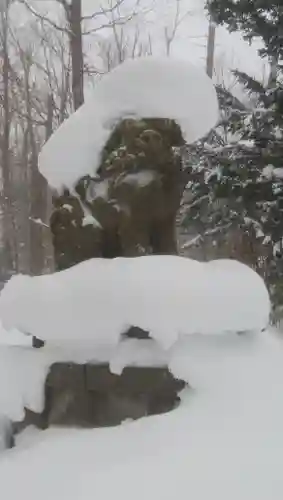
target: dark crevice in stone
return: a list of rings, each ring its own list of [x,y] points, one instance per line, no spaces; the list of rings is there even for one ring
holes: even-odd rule
[[[186,385],[184,381],[175,379],[166,367],[152,367],[148,368],[126,367],[121,376],[110,373],[108,364],[93,365],[89,364],[81,365],[73,363],[56,363],[51,366],[45,384],[45,407],[42,413],[38,414],[26,409],[24,422],[14,423],[14,429],[17,433],[29,425],[34,425],[41,429],[45,429],[51,425],[81,427],[88,428],[114,426],[121,424],[126,419],[136,419],[151,415],[155,415],[171,411],[178,406],[180,399],[178,394]]]

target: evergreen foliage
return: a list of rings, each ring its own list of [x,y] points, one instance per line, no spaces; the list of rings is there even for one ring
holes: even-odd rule
[[[259,36],[264,44],[259,54],[270,57],[272,69],[269,81],[264,83],[259,82],[244,72],[234,71],[235,76],[251,100],[248,105],[244,104],[225,89],[218,87],[218,93],[221,110],[221,119],[217,128],[208,138],[188,150],[187,162],[191,171],[191,180],[188,188],[193,192],[183,219],[183,225],[193,224],[194,230],[199,232],[201,241],[209,240],[210,244],[223,249],[224,254],[229,257],[235,257],[255,267],[265,278],[269,284],[275,306],[283,303],[283,298],[281,282],[283,278],[282,250],[283,246],[283,93],[281,63],[283,52],[283,5],[279,2],[240,0],[211,0],[209,4],[209,10],[215,22],[226,25],[230,31],[241,30],[246,38],[250,41]],[[237,239],[231,245],[231,238]]]

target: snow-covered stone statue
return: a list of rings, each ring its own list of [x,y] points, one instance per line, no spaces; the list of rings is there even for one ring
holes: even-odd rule
[[[266,308],[262,307],[260,319],[253,314],[258,300],[266,302],[266,288],[260,283],[258,295],[252,291],[260,278],[249,269],[251,286],[245,286],[245,293],[253,296],[253,306],[244,298],[237,308],[230,290],[244,280],[238,271],[235,281],[223,286],[215,295],[209,281],[219,281],[223,272],[228,276],[225,263],[208,266],[176,255],[175,222],[185,184],[180,149],[183,144],[193,142],[206,134],[215,125],[218,115],[216,92],[211,81],[204,73],[185,61],[149,58],[127,61],[104,77],[95,88],[92,101],[85,104],[58,129],[43,148],[39,163],[40,170],[56,193],[51,221],[57,271],[53,274],[33,277],[18,275],[11,279],[0,296],[0,317],[5,329],[16,329],[39,340],[40,349],[0,350],[0,376],[5,362],[5,374],[9,373],[9,389],[14,395],[12,402],[0,385],[0,405],[13,423],[12,429],[19,430],[30,424],[43,428],[53,425],[77,425],[94,427],[119,424],[128,418],[137,418],[173,410],[180,401],[179,394],[189,380],[170,368],[172,356],[180,335],[193,333],[250,329],[266,323]],[[219,313],[220,298],[226,299],[225,315]],[[6,447],[9,443],[9,429],[4,432]],[[208,304],[204,316],[203,305]]]
[[[217,119],[217,101],[212,83],[204,74],[188,64],[150,58],[126,63],[104,78],[96,88],[93,102],[84,106],[59,128],[43,149],[40,161],[41,171],[58,193],[52,221],[57,267],[73,267],[40,276],[14,275],[0,294],[0,316],[3,327],[9,332],[39,339],[46,343],[41,350],[32,349],[31,343],[12,348],[11,344],[0,346],[0,451],[14,445],[14,435],[31,424],[43,430],[52,425],[95,427],[118,425],[128,420],[169,412],[181,403],[183,407],[166,430],[170,416],[128,430],[139,435],[143,460],[160,456],[160,443],[171,437],[170,451],[182,447],[184,438],[196,422],[201,441],[195,441],[194,432],[190,432],[187,449],[195,444],[196,454],[191,454],[192,465],[207,439],[213,454],[219,443],[218,428],[224,436],[223,458],[227,455],[227,427],[235,434],[235,423],[247,431],[243,443],[252,435],[250,448],[254,447],[254,430],[264,437],[264,458],[266,446],[266,417],[270,412],[271,442],[277,446],[278,434],[274,434],[274,414],[280,430],[282,423],[282,403],[274,405],[273,394],[282,394],[282,358],[278,343],[271,343],[264,333],[269,321],[270,307],[269,294],[261,277],[245,264],[223,259],[203,263],[175,255],[142,255],[138,254],[175,253],[174,224],[184,184],[181,159],[178,150],[184,141],[191,142],[208,132]],[[144,454],[144,442],[151,442],[151,428],[157,433],[158,453]],[[148,339],[128,335],[129,328],[146,333]],[[125,445],[125,433],[120,431],[119,458]],[[95,432],[94,446],[84,463],[91,456],[101,440]],[[113,449],[107,441],[105,458],[107,465]],[[190,387],[196,390],[185,412]],[[131,457],[138,444],[129,440]],[[169,471],[173,460],[170,454],[164,470]],[[251,416],[245,429],[246,407]],[[184,425],[179,442],[179,424],[182,420]],[[101,462],[101,447],[97,455],[97,465]],[[96,255],[119,258],[89,258]],[[200,404],[201,412],[196,412],[195,402]],[[262,404],[262,394],[268,397]],[[236,433],[236,443],[242,433]]]
[[[76,196],[67,191],[55,200],[55,206],[51,219],[51,223],[57,267],[61,269],[91,257],[101,257],[108,258],[120,256],[134,256],[144,254],[173,254],[177,252],[175,233],[175,221],[185,183],[180,154],[177,149],[184,144],[180,128],[173,120],[157,119],[147,119],[141,120],[125,119],[116,126],[103,151],[101,162],[96,177],[83,176],[75,186]],[[90,219],[85,221],[85,210],[90,213]]]
[[[180,149],[185,142],[190,143],[202,137],[215,125],[218,115],[217,99],[213,84],[203,72],[187,62],[148,57],[126,62],[104,77],[95,89],[92,101],[87,103],[65,122],[43,148],[40,159],[40,168],[51,186],[57,190],[51,222],[57,270],[67,268],[81,261],[94,257],[136,256],[146,254],[176,254],[175,222],[186,180],[182,168]]]

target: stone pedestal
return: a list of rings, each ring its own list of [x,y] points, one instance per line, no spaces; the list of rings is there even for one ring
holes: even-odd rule
[[[39,415],[27,410],[25,421],[19,425],[22,428],[32,424],[44,429],[51,425],[58,426],[69,426],[93,428],[118,425],[126,419],[137,419],[145,416],[164,413],[174,409],[179,403],[178,393],[186,386],[182,380],[176,380],[169,371],[167,367],[126,367],[121,375],[111,374],[108,364],[87,364],[83,365],[72,363],[56,363],[51,366],[45,385],[45,407],[43,413]]]

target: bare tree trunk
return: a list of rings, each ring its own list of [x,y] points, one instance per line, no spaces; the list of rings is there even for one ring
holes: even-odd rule
[[[268,88],[273,88],[271,87],[276,86],[278,70],[278,56],[277,54],[273,56],[270,61],[270,70],[268,82]]]
[[[2,266],[6,268],[5,271],[12,271],[15,267],[14,257],[13,233],[12,235],[13,225],[12,203],[11,188],[11,166],[10,143],[10,130],[11,124],[9,92],[9,69],[8,38],[8,18],[9,0],[5,0],[1,10],[1,23],[3,59],[3,69],[2,73],[3,89],[3,132],[1,140],[2,164],[2,168],[3,188],[2,192],[3,220],[4,262]]]
[[[49,139],[53,132],[53,122],[54,106],[54,102],[52,94],[49,94],[47,100],[47,114],[45,130],[45,139],[46,141]]]
[[[33,274],[39,274],[44,270],[45,262],[45,256],[43,232],[43,226],[40,221],[44,220],[46,215],[47,195],[47,185],[46,181],[40,173],[38,169],[38,162],[37,164],[38,153],[34,130],[32,114],[31,92],[29,79],[29,63],[26,61],[25,54],[22,54],[22,58],[24,73],[24,80],[26,104],[27,126],[30,150],[30,237],[30,272]]]
[[[52,242],[50,229],[46,228],[45,227],[44,234],[45,262],[45,266],[48,271],[54,271],[54,255]],[[53,124],[54,106],[54,102],[52,94],[49,94],[47,101],[47,117],[45,131],[45,135],[46,141],[49,139],[53,132]],[[49,221],[51,215],[52,209],[52,194],[47,184],[46,189],[46,200],[45,213],[44,220]]]
[[[31,166],[31,190],[30,211],[31,215],[30,228],[30,270],[32,274],[41,274],[45,267],[44,229],[45,229],[42,223],[45,219],[47,202],[47,185],[45,180],[39,172],[37,166],[37,158],[32,155]]]
[[[84,66],[82,40],[82,7],[81,0],[72,0],[71,4],[67,8],[67,15],[70,31],[70,48],[71,52],[72,74],[72,89],[74,110],[77,110],[84,102]]]
[[[212,18],[210,18],[209,25],[208,37],[207,48],[206,70],[208,76],[211,78],[213,77],[214,67],[214,62],[215,42],[216,28],[215,23],[214,23]]]
[[[30,273],[30,219],[29,221],[30,212],[29,202],[30,198],[29,187],[30,189],[29,174],[29,142],[28,131],[25,122],[23,125],[23,130],[22,149],[20,153],[18,178],[21,185],[20,195],[17,200],[18,207],[18,230],[20,234],[20,260],[21,264],[19,270],[24,273]]]

